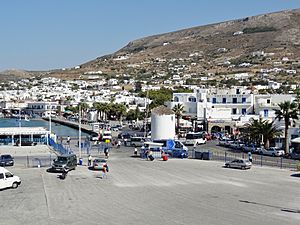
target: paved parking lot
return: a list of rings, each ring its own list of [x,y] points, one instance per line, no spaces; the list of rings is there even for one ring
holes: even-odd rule
[[[17,189],[11,189],[0,191],[1,225],[66,224],[184,224],[220,224],[225,225],[250,224],[265,225],[300,224],[300,179],[299,172],[263,167],[254,167],[247,171],[223,168],[223,163],[219,162],[185,159],[173,159],[166,162],[157,160],[152,162],[130,157],[133,149],[125,148],[111,151],[109,162],[110,170],[107,179],[101,179],[102,172],[89,170],[86,166],[77,167],[76,171],[71,171],[65,181],[58,179],[56,173],[48,173],[45,168],[35,168],[13,167],[9,169],[22,178],[22,185]]]

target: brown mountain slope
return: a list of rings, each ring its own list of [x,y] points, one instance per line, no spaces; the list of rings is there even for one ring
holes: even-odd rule
[[[91,70],[96,69],[108,73],[124,73],[132,71],[125,65],[136,63],[140,63],[158,58],[187,58],[191,53],[200,52],[202,56],[201,60],[207,62],[228,59],[242,58],[256,51],[272,52],[276,54],[278,58],[285,56],[289,56],[296,59],[300,57],[300,9],[291,10],[250,17],[210,25],[195,27],[178,31],[142,38],[131,42],[126,46],[115,53],[114,54],[102,57],[82,65],[83,70]],[[111,59],[127,54],[129,58],[125,60],[116,61]],[[222,54],[217,54],[220,48],[226,48],[226,52]],[[244,31],[244,33],[239,35],[232,35],[239,31]],[[151,65],[146,68],[151,71]]]
[[[85,72],[101,70],[105,74],[126,74],[137,75],[144,74],[149,72],[154,73],[158,71],[167,71],[168,63],[158,65],[152,62],[159,58],[169,60],[173,58],[180,58],[187,59],[192,53],[197,53],[199,57],[193,59],[192,61],[202,65],[196,67],[192,72],[201,73],[218,68],[218,63],[227,60],[240,60],[246,58],[253,52],[257,51],[272,52],[279,59],[284,56],[288,56],[293,59],[299,59],[300,55],[300,9],[296,9],[249,17],[230,21],[191,28],[168,33],[151,36],[139,39],[131,42],[126,46],[113,54],[104,56],[83,64],[79,69],[60,70],[50,71],[50,75],[66,79],[77,78]],[[235,35],[233,33],[243,31],[243,34]]]

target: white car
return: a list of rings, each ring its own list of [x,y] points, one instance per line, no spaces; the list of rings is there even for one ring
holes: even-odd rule
[[[284,151],[279,149],[275,147],[271,147],[267,149],[263,148],[260,149],[259,153],[264,155],[273,156],[282,156],[286,153]]]
[[[225,164],[225,167],[232,168],[248,169],[250,169],[252,165],[253,164],[249,161],[244,159],[236,159],[230,162],[226,162]]]
[[[17,176],[10,172],[6,169],[2,167],[0,167],[0,191],[1,189],[10,188],[17,188],[21,183],[21,179]]]

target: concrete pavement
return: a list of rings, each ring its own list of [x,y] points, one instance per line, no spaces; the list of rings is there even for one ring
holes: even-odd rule
[[[90,171],[85,165],[70,172],[65,180],[58,179],[56,173],[47,173],[45,168],[35,168],[27,169],[15,167],[10,170],[21,177],[22,183],[18,189],[11,189],[0,191],[1,218],[0,224],[22,225],[43,224],[139,224],[197,224],[208,225],[215,224],[230,225],[251,224],[264,225],[269,224],[276,225],[300,223],[300,188],[300,177],[290,176],[298,172],[264,167],[254,167],[247,171],[223,168],[223,163],[219,162],[185,159],[172,159],[166,162],[158,160],[151,162],[132,157],[133,149],[129,148],[122,148],[111,152],[109,160],[110,171],[106,179],[101,179],[102,171]]]

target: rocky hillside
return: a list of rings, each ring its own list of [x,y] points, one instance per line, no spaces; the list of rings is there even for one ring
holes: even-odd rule
[[[287,57],[293,61],[299,60],[300,56],[300,9],[291,10],[250,17],[224,22],[191,28],[163,34],[142,38],[131,42],[126,46],[113,54],[104,56],[83,64],[79,68],[66,70],[61,70],[51,71],[50,75],[63,78],[77,78],[88,72],[92,73],[99,71],[105,74],[111,75],[118,74],[128,74],[138,76],[149,73],[153,74],[158,73],[170,74],[168,67],[169,63],[178,60],[189,61],[194,63],[194,67],[187,72],[191,73],[204,74],[212,71],[221,73],[229,71],[228,67],[224,67],[224,62],[229,62],[232,64],[236,64],[249,61],[254,52],[261,51],[268,53],[272,53],[268,59],[264,59],[258,63],[256,67],[263,67],[270,64],[269,60],[274,61],[279,60],[283,57]],[[231,66],[230,71],[234,70]]]

